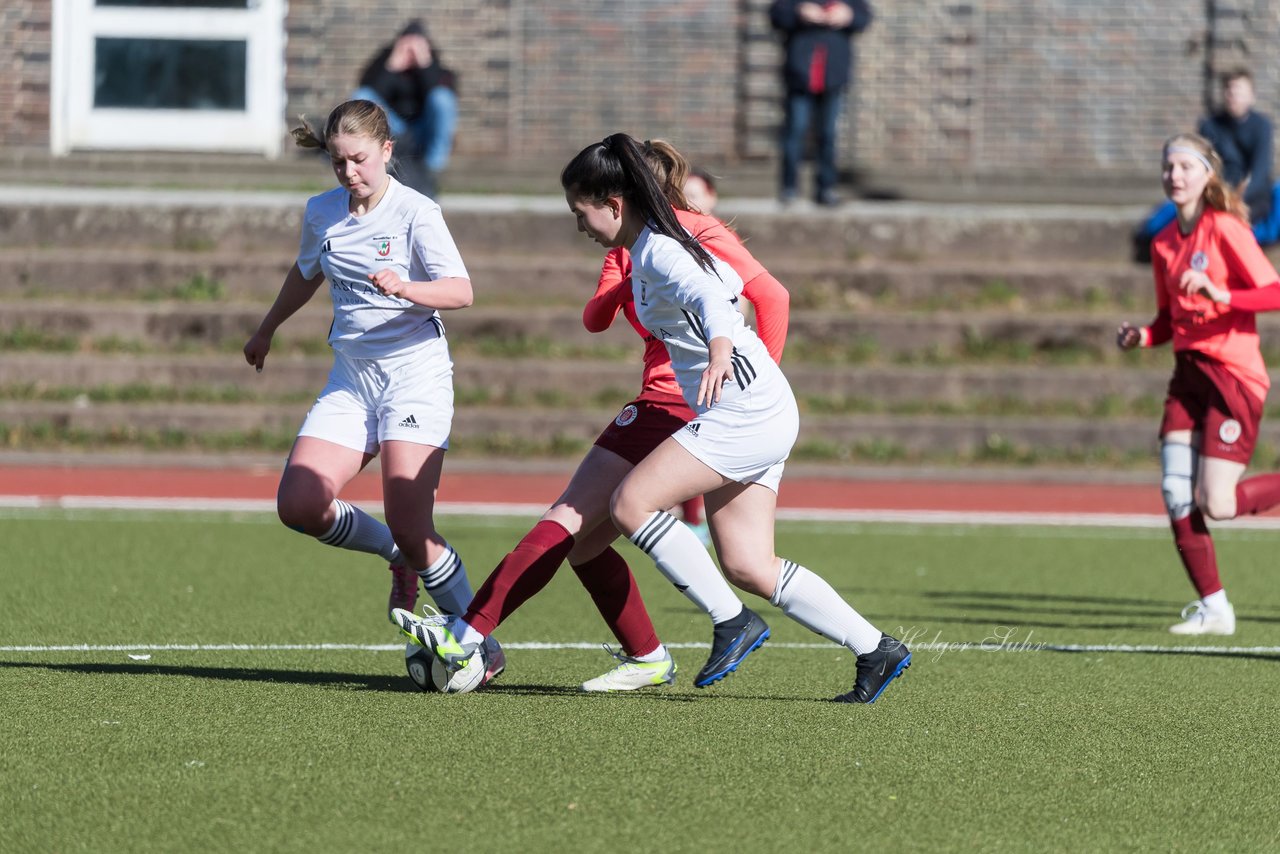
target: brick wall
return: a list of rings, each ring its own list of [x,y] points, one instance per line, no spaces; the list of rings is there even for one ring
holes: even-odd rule
[[[28,146],[47,145],[49,134],[51,19],[51,0],[6,0],[0,8],[0,146]]]
[[[1264,112],[1280,110],[1280,64],[1270,58],[1280,32],[1280,0],[919,0],[907,4],[874,0],[878,20],[859,40],[859,64],[842,137],[842,161],[871,171],[965,177],[1053,172],[1152,173],[1154,153],[1163,137],[1192,123],[1203,107],[1206,71],[1242,62],[1255,69]],[[423,17],[445,61],[460,74],[463,111],[457,147],[460,154],[505,159],[559,160],[613,129],[671,138],[696,157],[721,162],[774,155],[774,128],[778,120],[778,46],[764,18],[769,0],[436,0],[314,0],[291,4],[286,21],[287,122],[300,113],[319,116],[348,95],[366,61],[408,18]],[[0,145],[47,146],[51,0],[7,0],[0,14]]]

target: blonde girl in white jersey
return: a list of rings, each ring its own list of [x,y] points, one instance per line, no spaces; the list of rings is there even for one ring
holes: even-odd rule
[[[605,247],[627,246],[633,259],[632,286],[639,322],[667,346],[682,393],[697,417],[654,450],[629,473],[613,494],[610,511],[617,528],[654,560],[660,570],[679,590],[698,589],[717,568],[695,534],[664,510],[703,493],[708,521],[723,573],[734,586],[766,598],[803,626],[851,650],[857,656],[853,689],[835,698],[839,702],[872,703],[910,664],[911,654],[900,641],[880,632],[845,602],[829,584],[808,569],[774,554],[774,526],[778,486],[786,459],[798,433],[798,413],[789,385],[737,308],[742,282],[727,265],[717,262],[677,221],[637,142],[626,134],[614,134],[580,152],[565,168],[560,179],[579,229]]]
[[[390,607],[413,608],[419,576],[439,608],[448,613],[462,614],[472,595],[461,559],[435,528],[432,512],[453,416],[452,365],[439,312],[464,308],[472,304],[472,284],[437,203],[396,181],[386,172],[394,148],[384,111],[370,101],[345,101],[331,112],[321,135],[305,124],[292,133],[300,146],[325,150],[340,186],[307,201],[298,257],[270,310],[243,349],[247,362],[262,372],[276,328],[308,302],[327,278],[335,312],[328,340],[335,353],[330,378],[303,423],[280,482],[277,504],[281,522],[328,545],[379,555],[390,563],[394,580]],[[345,486],[380,453],[386,525],[337,497]]]

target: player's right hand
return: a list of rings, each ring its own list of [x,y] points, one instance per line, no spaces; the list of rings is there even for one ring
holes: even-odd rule
[[[271,338],[260,333],[255,333],[244,346],[243,351],[247,363],[255,367],[257,372],[261,372],[271,345]]]
[[[1137,327],[1132,326],[1129,322],[1125,321],[1120,326],[1117,331],[1116,343],[1119,349],[1126,351],[1133,349],[1139,346],[1141,342],[1141,330]]]

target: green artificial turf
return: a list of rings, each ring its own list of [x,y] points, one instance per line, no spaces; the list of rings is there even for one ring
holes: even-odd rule
[[[1165,530],[781,523],[778,551],[820,573],[881,629],[907,636],[915,649],[912,669],[871,707],[825,702],[850,686],[853,659],[755,599],[775,635],[739,672],[707,691],[691,687],[710,635],[708,622],[630,546],[622,548],[639,579],[656,626],[681,666],[675,687],[615,696],[580,695],[575,687],[612,663],[594,644],[613,640],[568,570],[497,632],[508,649],[508,673],[480,693],[454,697],[418,693],[404,675],[400,635],[384,620],[388,574],[373,557],[325,548],[260,515],[8,510],[0,518],[0,852],[350,852],[399,849],[458,851],[893,851],[1274,850],[1280,843],[1273,786],[1280,773],[1280,595],[1274,587],[1277,532],[1220,531],[1218,556],[1241,622],[1232,638],[1176,638],[1165,630],[1191,595]],[[463,555],[477,585],[531,520],[444,516],[440,528]],[[16,650],[77,644],[153,647],[80,651]],[[163,650],[166,645],[243,645],[235,649]],[[371,648],[265,649],[328,643]]]

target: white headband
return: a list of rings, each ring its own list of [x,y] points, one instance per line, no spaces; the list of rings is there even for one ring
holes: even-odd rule
[[[1195,149],[1187,146],[1173,146],[1166,149],[1166,155],[1174,153],[1189,154],[1202,163],[1209,172],[1213,173],[1214,169],[1210,161],[1202,153]]]

